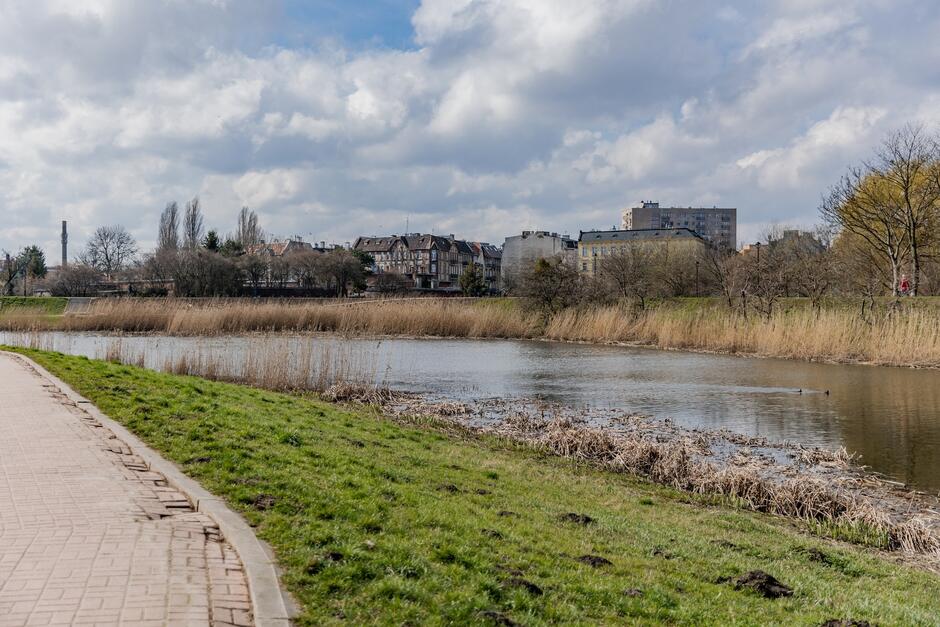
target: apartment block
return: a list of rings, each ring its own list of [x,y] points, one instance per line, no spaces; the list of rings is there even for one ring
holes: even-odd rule
[[[660,207],[659,202],[643,201],[640,206],[624,209],[622,217],[622,228],[626,230],[653,229],[677,229],[682,228],[691,229],[713,244],[733,250],[736,248],[736,208],[674,207]]]

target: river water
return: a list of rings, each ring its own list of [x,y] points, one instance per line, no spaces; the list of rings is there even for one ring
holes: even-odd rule
[[[289,364],[303,355],[322,353],[395,389],[425,393],[434,399],[461,400],[539,398],[576,408],[615,409],[669,418],[686,427],[725,428],[743,434],[830,448],[846,447],[874,470],[921,490],[940,492],[940,371],[847,365],[818,364],[795,361],[711,355],[638,348],[504,340],[363,339],[269,336],[191,338],[50,333],[41,335],[41,347],[101,359],[117,350],[125,361],[160,369],[181,356],[212,356],[225,362],[233,373],[261,362],[250,357],[264,352]],[[38,337],[0,333],[0,344],[36,343]]]

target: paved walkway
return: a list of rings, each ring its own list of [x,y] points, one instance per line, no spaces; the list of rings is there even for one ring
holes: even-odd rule
[[[242,567],[233,549],[224,542],[210,517],[194,511],[183,495],[167,485],[164,476],[154,472],[122,442],[23,361],[0,352],[0,626],[69,624],[82,625],[251,625],[250,601]]]

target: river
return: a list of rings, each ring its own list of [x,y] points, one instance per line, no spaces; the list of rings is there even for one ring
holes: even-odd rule
[[[539,398],[576,408],[615,409],[669,418],[686,427],[721,428],[778,441],[784,440],[833,449],[842,446],[860,455],[862,464],[915,488],[933,492],[940,491],[940,371],[849,365],[819,364],[776,359],[760,359],[623,347],[506,340],[346,339],[331,337],[262,336],[199,338],[50,333],[40,336],[41,347],[98,359],[119,350],[123,360],[159,370],[182,355],[212,356],[226,362],[234,374],[251,362],[250,355],[264,352],[290,363],[298,354],[326,353],[394,389],[424,393],[434,399],[463,401],[491,398]],[[35,344],[37,336],[0,333],[0,344]]]

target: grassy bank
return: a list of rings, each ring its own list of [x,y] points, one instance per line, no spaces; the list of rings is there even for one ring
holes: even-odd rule
[[[875,313],[861,317],[856,302],[832,301],[818,313],[803,299],[782,300],[769,320],[753,314],[746,318],[726,307],[719,299],[682,299],[660,303],[640,312],[628,306],[591,307],[566,310],[547,318],[523,308],[519,302],[505,299],[454,302],[447,299],[373,301],[323,304],[312,302],[256,302],[240,300],[203,301],[126,299],[97,301],[86,313],[53,317],[13,309],[0,316],[0,330],[50,330],[211,335],[262,332],[327,332],[351,335],[393,335],[492,338],[535,338],[602,343],[640,343],[663,348],[698,350],[790,358],[903,366],[940,367],[940,310],[935,299],[908,299],[895,311],[886,301],[877,305]]]
[[[44,316],[59,316],[64,313],[68,300],[64,298],[48,297],[28,297],[0,296],[0,319],[7,316],[16,317],[37,315]]]
[[[341,407],[302,397],[35,351],[25,351],[240,511],[276,551],[287,585],[304,607],[301,624],[427,624],[548,623],[815,624],[834,618],[866,619],[881,624],[931,624],[940,580],[929,574],[895,565],[859,548],[837,545],[803,534],[783,520],[705,504],[678,492],[487,439],[426,425],[422,428],[391,422],[366,409]],[[794,588],[793,597],[772,600],[733,585],[734,579],[755,568],[769,572]]]

